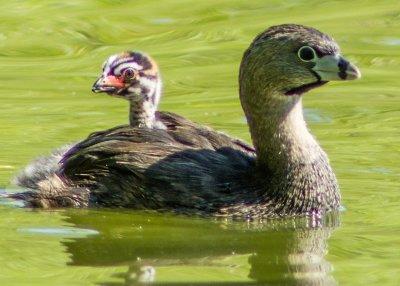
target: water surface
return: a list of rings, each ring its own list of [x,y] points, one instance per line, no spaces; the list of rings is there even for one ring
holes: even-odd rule
[[[327,218],[318,223],[302,220],[251,222],[235,222],[124,211],[92,210],[32,211],[9,205],[0,205],[0,285],[134,285],[137,280],[154,280],[159,283],[197,282],[244,283],[266,282],[270,284],[331,285],[400,285],[400,202],[399,198],[400,150],[400,90],[398,80],[400,69],[400,4],[396,1],[168,1],[129,1],[93,0],[51,1],[37,0],[23,1],[11,0],[1,4],[0,43],[0,99],[2,110],[0,117],[0,185],[11,190],[11,177],[31,159],[61,145],[84,138],[91,132],[127,123],[127,103],[102,95],[91,94],[90,89],[104,59],[110,54],[129,49],[145,51],[153,56],[161,66],[165,92],[160,109],[174,112],[249,141],[249,136],[237,95],[237,72],[242,53],[255,35],[270,25],[291,22],[313,26],[331,35],[339,42],[345,55],[357,64],[363,72],[362,80],[355,82],[331,83],[306,95],[304,102],[310,128],[328,153],[339,180],[346,211],[333,219]]]

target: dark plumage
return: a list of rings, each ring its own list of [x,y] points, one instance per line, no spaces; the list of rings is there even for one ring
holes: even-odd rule
[[[301,94],[330,80],[357,79],[360,75],[358,69],[340,56],[337,44],[328,36],[314,29],[298,25],[289,24],[271,27],[256,38],[244,54],[241,65],[239,78],[241,102],[249,124],[255,151],[244,143],[170,113],[156,113],[166,129],[153,129],[122,126],[94,134],[68,151],[62,160],[60,170],[40,183],[39,190],[16,195],[32,206],[49,207],[69,206],[82,207],[92,206],[125,207],[140,209],[168,210],[177,212],[248,217],[270,217],[290,215],[320,214],[340,207],[340,196],[337,182],[326,155],[307,129],[302,112]]]

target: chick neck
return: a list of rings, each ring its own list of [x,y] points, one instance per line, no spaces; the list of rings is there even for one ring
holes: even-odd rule
[[[161,95],[161,82],[158,80],[154,86],[154,87],[141,88],[139,95],[129,96],[127,97],[130,105],[129,110],[129,120],[130,126],[134,127],[138,127],[153,128],[156,126],[156,120],[155,115]]]
[[[130,104],[129,111],[129,122],[130,126],[135,127],[139,127],[154,128],[155,114],[156,108],[151,101],[147,100],[143,98],[141,99],[133,100],[129,100]]]

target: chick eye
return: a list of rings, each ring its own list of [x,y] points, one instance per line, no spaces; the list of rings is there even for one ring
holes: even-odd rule
[[[122,74],[125,79],[131,79],[135,77],[136,75],[136,71],[134,69],[128,68],[129,69],[125,69]]]
[[[311,47],[309,46],[304,46],[299,49],[297,54],[300,59],[301,60],[305,62],[309,62],[315,60],[317,57],[316,51]]]

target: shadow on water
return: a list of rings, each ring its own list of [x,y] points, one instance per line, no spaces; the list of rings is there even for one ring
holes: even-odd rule
[[[241,257],[250,267],[247,277],[251,282],[211,282],[220,285],[251,285],[256,284],[279,285],[337,285],[331,274],[331,264],[324,258],[328,250],[327,241],[333,230],[339,226],[339,214],[331,214],[322,219],[303,219],[275,220],[260,222],[239,222],[222,220],[198,219],[190,219],[168,215],[141,214],[125,212],[119,213],[104,211],[68,211],[66,221],[79,228],[93,229],[98,231],[100,235],[64,240],[63,244],[70,255],[70,266],[90,266],[94,267],[124,265],[128,266],[128,272],[114,275],[122,282],[101,282],[97,285],[108,286],[125,286],[151,282],[158,285],[207,285],[211,283],[189,281],[182,283],[157,282],[157,267],[170,266],[217,266],[233,267],[225,264],[228,258]]]

